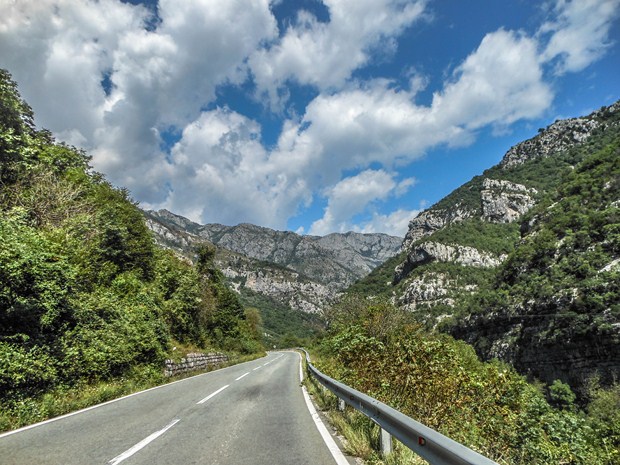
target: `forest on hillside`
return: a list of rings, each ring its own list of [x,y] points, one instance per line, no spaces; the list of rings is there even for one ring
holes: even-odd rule
[[[380,266],[349,288],[347,298],[327,314],[331,326],[318,351],[323,368],[332,376],[371,395],[501,463],[510,464],[600,464],[620,464],[620,387],[618,381],[620,298],[620,137],[619,112],[605,107],[594,114],[600,126],[582,143],[574,143],[566,134],[566,150],[532,158],[509,168],[495,165],[428,209],[438,216],[449,217],[450,212],[466,209],[470,213],[412,242],[409,249]],[[536,189],[536,205],[516,221],[495,223],[482,219],[481,201],[484,179],[502,179]],[[399,267],[416,247],[427,242],[469,247],[504,258],[496,267],[472,267],[453,261],[430,260],[412,266],[406,279],[397,278]],[[408,285],[423,294],[440,296],[409,307],[404,306]],[[373,439],[372,426],[353,415],[349,422]],[[382,463],[380,459],[367,452],[372,463]],[[445,294],[436,291],[448,282]],[[400,463],[420,463],[403,459]]]
[[[471,345],[438,332],[428,332],[411,313],[395,307],[390,302],[380,298],[370,300],[350,295],[327,312],[331,325],[314,352],[314,363],[322,371],[334,378],[387,404],[409,416],[503,465],[556,464],[597,464],[614,465],[620,463],[620,384],[603,389],[594,378],[590,381],[587,391],[587,402],[579,403],[569,385],[558,380],[546,386],[540,383],[530,383],[511,366],[500,361],[484,362],[479,359]],[[369,464],[407,464],[416,465],[427,463],[400,446],[387,460],[378,455],[378,427],[369,419],[351,409],[339,414],[333,399],[324,405],[346,438],[350,453],[363,457]]]
[[[36,129],[32,109],[22,99],[8,71],[0,71],[0,294],[0,430],[11,428],[118,395],[130,389],[162,381],[163,361],[174,355],[173,348],[192,350],[221,350],[248,354],[262,351],[260,317],[256,309],[244,309],[213,264],[214,250],[206,244],[198,247],[195,266],[156,246],[140,212],[126,190],[115,188],[89,165],[90,157],[81,150],[56,142],[49,131]],[[79,399],[73,404],[66,404],[78,391],[85,392],[96,391],[92,399]]]

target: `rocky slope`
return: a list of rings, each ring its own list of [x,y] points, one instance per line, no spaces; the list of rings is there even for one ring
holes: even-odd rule
[[[605,384],[617,381],[620,370],[620,132],[615,130],[615,135],[607,138],[608,142],[590,153],[568,173],[548,200],[536,206],[524,220],[521,239],[514,251],[499,269],[495,280],[485,293],[464,304],[464,310],[450,326],[453,334],[470,342],[487,358],[501,358],[534,377],[548,381],[560,378],[578,388],[589,378],[598,377]]]
[[[619,102],[611,106],[603,108],[586,117],[557,121],[545,129],[541,129],[538,135],[511,148],[505,155],[499,165],[476,177],[433,206],[412,219],[402,247],[406,254],[403,262],[396,267],[393,284],[400,284],[399,301],[404,307],[422,309],[435,305],[437,298],[426,302],[414,289],[420,277],[419,268],[434,262],[476,267],[497,267],[514,247],[519,219],[556,187],[564,170],[578,162],[580,156],[573,153],[575,148],[584,144],[593,137],[618,127]],[[464,292],[470,292],[478,286],[469,283],[463,287],[455,284],[463,280],[454,280],[454,267],[451,272],[439,273],[433,295],[458,295]],[[464,236],[463,230],[468,230],[471,234]],[[427,286],[433,287],[433,282],[427,282]],[[405,282],[412,272],[409,282]]]
[[[351,232],[344,234],[331,234],[325,237],[311,236],[301,236],[291,232],[276,231],[266,228],[248,224],[229,226],[214,224],[200,225],[166,210],[145,212],[147,223],[160,244],[184,254],[191,255],[191,250],[197,243],[207,241],[217,246],[216,263],[238,292],[249,290],[266,296],[299,311],[306,312],[318,312],[321,308],[334,302],[340,291],[368,273],[400,250],[402,239],[384,234],[360,234]]]
[[[516,145],[507,152],[500,164],[485,171],[412,220],[404,242],[400,263],[396,264],[391,281],[386,280],[378,293],[389,297],[400,306],[409,310],[431,327],[439,327],[471,342],[484,358],[496,357],[512,363],[523,371],[546,381],[561,378],[577,385],[587,377],[597,374],[607,378],[620,373],[618,304],[611,303],[579,312],[574,309],[577,302],[589,299],[583,279],[568,279],[560,285],[547,276],[546,287],[537,279],[527,280],[528,298],[521,282],[508,290],[503,287],[506,267],[528,248],[522,244],[543,231],[551,216],[539,210],[549,205],[563,205],[557,192],[573,192],[567,185],[567,176],[590,171],[587,159],[617,142],[620,132],[620,101],[587,116],[554,122],[531,139]],[[605,192],[606,201],[589,210],[596,195],[591,192],[576,199],[563,232],[555,235],[546,253],[557,259],[568,243],[566,237],[579,219],[588,218],[580,237],[599,225],[601,229],[584,250],[573,248],[569,259],[548,262],[540,258],[556,277],[573,266],[590,270],[588,283],[618,279],[613,263],[619,263],[617,253],[610,249],[619,226],[617,185],[619,174],[613,174],[612,160],[620,156],[616,151],[607,161],[609,173],[600,173],[589,182],[597,193]],[[377,277],[388,275],[381,267],[354,287],[358,292],[366,281],[377,291]],[[518,276],[530,276],[537,263],[525,262],[514,273]],[[583,265],[583,255],[594,249],[597,256]],[[612,288],[597,288],[595,292],[615,295]],[[579,327],[584,337],[574,335],[566,328]],[[550,321],[549,313],[562,316]],[[606,298],[591,297],[600,302]],[[604,328],[590,331],[583,328]],[[534,315],[547,315],[541,319]]]

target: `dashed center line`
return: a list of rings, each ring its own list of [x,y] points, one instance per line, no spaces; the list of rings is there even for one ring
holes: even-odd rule
[[[198,402],[197,401],[197,406],[198,404],[202,404],[204,403],[221,392],[228,387],[230,386],[228,385],[226,385],[211,394]]]
[[[259,366],[255,368],[251,371],[255,371],[261,368],[261,366]]]
[[[240,380],[246,376],[250,374],[250,372],[248,372],[244,374],[235,379],[235,381],[239,381]]]
[[[162,429],[152,434],[129,449],[108,462],[109,465],[116,465],[120,463],[126,459],[130,457],[156,439],[179,422],[181,420],[177,419],[170,423]]]

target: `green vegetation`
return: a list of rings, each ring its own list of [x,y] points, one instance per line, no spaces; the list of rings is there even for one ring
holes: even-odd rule
[[[620,252],[620,138],[616,129],[614,138],[606,137],[607,144],[594,153],[582,155],[582,161],[564,175],[556,190],[525,216],[523,221],[522,238],[514,250],[489,283],[472,296],[465,296],[458,302],[455,319],[444,322],[444,329],[460,337],[472,330],[472,325],[463,323],[472,315],[478,315],[478,324],[486,327],[503,325],[510,321],[526,321],[526,325],[539,328],[536,333],[524,332],[519,341],[520,345],[530,347],[558,345],[575,353],[589,351],[606,352],[606,359],[617,364],[620,340],[613,325],[620,319],[620,267],[617,262]],[[569,373],[567,379],[582,398],[585,380],[579,379],[579,373]],[[483,337],[473,342],[480,353],[487,353],[490,342]],[[613,371],[599,370],[605,385],[613,382]],[[545,376],[534,369],[535,376]]]
[[[590,375],[599,370],[602,384],[612,383],[619,358],[617,324],[620,318],[619,266],[620,190],[618,183],[620,176],[620,112],[604,112],[597,117],[601,126],[583,143],[567,146],[566,150],[526,161],[508,168],[496,166],[462,186],[430,209],[447,218],[452,211],[465,209],[473,216],[447,226],[420,240],[467,246],[498,255],[507,253],[508,259],[498,269],[483,269],[448,263],[427,263],[416,267],[394,286],[378,286],[376,277],[386,278],[396,266],[394,262],[381,266],[349,290],[352,294],[400,298],[414,281],[418,292],[427,290],[438,299],[424,301],[415,308],[415,314],[420,322],[471,342],[485,359],[497,356],[497,345],[509,345],[509,357],[518,369],[551,382],[545,375],[543,367],[532,366],[533,353],[557,349],[565,352],[565,358],[586,356],[593,360],[598,356],[601,369],[593,368]],[[479,219],[483,177],[506,180],[537,189],[537,205],[519,222],[512,224],[490,224]],[[580,400],[586,396],[584,371],[572,370],[567,361],[563,381],[570,383]]]
[[[56,143],[48,132],[35,130],[31,109],[21,99],[9,74],[0,69],[0,277],[0,429],[11,428],[56,414],[67,407],[58,407],[58,397],[73,398],[78,390],[102,392],[92,397],[98,400],[161,380],[162,363],[174,345],[189,344],[198,348],[223,350],[247,354],[262,351],[261,322],[256,310],[244,309],[233,292],[226,287],[221,273],[213,266],[213,251],[205,246],[197,250],[198,259],[195,267],[156,247],[140,212],[125,190],[113,188],[101,175],[90,170],[88,156],[75,148]]]
[[[383,264],[376,268],[367,276],[359,280],[348,288],[346,292],[349,294],[353,294],[367,296],[381,296],[388,297],[392,295],[394,289],[391,284],[394,278],[394,269],[406,259],[406,252],[401,253],[387,260]]]
[[[498,362],[486,363],[480,362],[471,346],[443,334],[427,332],[407,314],[384,302],[350,298],[331,310],[333,324],[317,351],[320,356],[316,366],[329,375],[396,408],[407,415],[503,464],[613,464],[620,463],[618,408],[620,393],[617,385],[609,389],[601,389],[594,380],[589,389],[590,404],[581,412],[574,404],[574,396],[567,385],[556,381],[549,389],[556,408],[549,404],[540,389],[528,383],[510,367]],[[364,435],[374,442],[377,434],[370,422],[352,414],[346,428],[357,444]],[[364,455],[373,463],[383,463],[370,448]],[[404,453],[399,460],[392,459],[387,463],[420,463],[415,459],[406,459]],[[364,447],[354,446],[363,452]]]
[[[506,180],[537,189],[537,205],[518,224],[500,225],[479,221],[482,177],[475,178],[432,207],[440,216],[456,209],[466,209],[472,216],[420,240],[468,246],[498,255],[507,253],[508,259],[497,269],[483,269],[433,261],[414,268],[398,285],[384,286],[397,264],[404,262],[404,255],[380,267],[349,289],[348,300],[327,312],[331,326],[318,351],[321,366],[328,374],[401,410],[424,423],[502,463],[620,464],[620,388],[617,382],[618,340],[617,323],[620,319],[620,129],[618,112],[602,115],[605,123],[588,141],[549,157],[534,159],[507,169],[493,167],[482,176]],[[373,448],[378,432],[372,423],[351,412],[331,414],[352,439],[353,448],[372,463],[422,463],[398,450],[392,458],[380,459]],[[436,302],[418,306],[406,315],[383,303],[400,296],[414,279],[419,292],[429,283],[447,292]],[[547,381],[530,384],[512,368],[495,361],[486,364],[478,360],[472,347],[434,330],[438,329],[472,342],[477,353],[489,358],[497,356],[498,346],[508,350],[516,368]],[[547,365],[532,366],[537,355],[542,362],[552,352],[555,370],[563,370],[563,380],[543,375]],[[586,360],[591,369],[569,360]]]
[[[473,212],[475,217],[481,215],[480,196],[480,192],[482,191],[483,181],[483,176],[475,176],[474,178],[457,189],[431,207],[431,210],[450,210],[457,206],[460,208],[465,208]]]
[[[247,307],[252,307],[260,309],[263,330],[267,334],[264,338],[264,343],[266,347],[288,348],[306,345],[323,331],[324,326],[319,315],[301,312],[293,310],[288,306],[264,295],[255,292],[245,287],[241,287],[240,301]]]
[[[516,243],[519,238],[519,225],[515,223],[503,224],[491,223],[478,219],[473,218],[460,222],[451,224],[446,227],[435,232],[431,235],[418,242],[435,241],[445,244],[466,246],[475,248],[498,256],[512,252]]]

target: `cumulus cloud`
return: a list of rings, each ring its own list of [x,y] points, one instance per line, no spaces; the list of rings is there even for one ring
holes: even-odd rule
[[[390,174],[383,170],[365,170],[358,174],[344,179],[328,190],[328,203],[323,217],[312,224],[310,234],[323,235],[335,231],[344,232],[348,230],[355,229],[349,221],[356,215],[364,211],[369,203],[385,199],[391,195],[400,195],[413,185],[414,179],[407,179],[397,184],[394,174]]]
[[[404,237],[408,231],[408,227],[410,220],[419,214],[421,210],[417,209],[410,210],[406,209],[398,209],[388,214],[382,214],[374,212],[371,219],[353,227],[356,232],[367,233],[384,233],[400,237]]]
[[[369,83],[352,85],[339,92],[319,95],[307,106],[305,114],[298,124],[289,122],[282,134],[279,145],[280,156],[288,156],[293,152],[299,155],[298,162],[311,172],[326,172],[328,167],[338,173],[346,169],[365,168],[375,161],[389,167],[413,161],[438,144],[463,145],[473,140],[475,130],[488,124],[507,125],[519,119],[537,117],[549,106],[553,96],[551,89],[544,81],[534,41],[515,33],[500,30],[485,37],[479,47],[457,68],[452,81],[448,82],[442,91],[435,94],[430,106],[415,105],[415,90],[399,89],[388,80],[376,80]]]
[[[239,82],[245,79],[244,60],[264,40],[272,38],[277,32],[276,23],[269,9],[268,0],[234,0],[223,2],[213,0],[159,1],[158,12],[161,23],[151,31],[145,26],[153,18],[147,9],[113,0],[75,2],[70,0],[27,0],[10,4],[0,19],[0,50],[2,65],[10,69],[27,99],[36,103],[37,120],[66,140],[92,151],[96,168],[106,173],[114,182],[128,187],[142,200],[151,203],[164,200],[166,195],[166,154],[159,149],[163,142],[160,134],[172,127],[182,128],[198,116],[201,108],[214,99],[216,86],[226,82]],[[107,95],[101,82],[105,77],[112,84]]]
[[[539,30],[540,35],[551,35],[543,54],[543,59],[547,61],[557,59],[556,72],[560,74],[579,71],[583,69],[601,57],[609,46],[608,35],[613,22],[620,14],[620,0],[558,0],[553,10],[554,19],[545,23]]]
[[[447,85],[443,91],[435,94],[432,103],[433,113],[445,124],[454,124],[472,131],[488,124],[507,125],[520,119],[537,117],[549,106],[554,96],[549,85],[543,81],[543,73],[535,40],[511,31],[500,30],[485,36],[477,50],[473,53],[456,69],[455,80]]]
[[[288,220],[321,196],[327,203],[322,218],[314,220],[310,232],[317,234],[350,229],[363,232],[382,231],[402,235],[415,210],[382,211],[380,207],[413,187],[413,179],[399,179],[397,171],[437,146],[460,146],[472,143],[481,127],[505,128],[514,122],[542,115],[552,104],[553,90],[545,76],[553,66],[562,73],[582,69],[605,52],[611,24],[618,14],[618,0],[557,1],[549,20],[535,36],[502,29],[487,34],[444,83],[433,83],[414,68],[409,69],[409,87],[398,86],[388,79],[353,80],[353,73],[370,63],[379,51],[391,51],[398,36],[428,12],[425,0],[324,0],[330,16],[326,23],[303,11],[289,28],[279,32],[268,0],[159,0],[157,24],[148,9],[114,0],[24,0],[6,4],[0,19],[0,66],[10,69],[24,96],[34,107],[38,123],[52,130],[59,138],[91,151],[95,167],[116,184],[128,187],[144,207],[168,208],[196,221],[234,224],[243,221],[284,229]],[[219,86],[245,83],[277,100],[291,81],[314,87],[318,94],[296,118],[284,119],[276,146],[267,148],[261,138],[263,129],[257,121],[227,108],[213,108]],[[416,94],[432,84],[436,90],[429,105],[416,104]]]
[[[26,0],[18,2],[4,2],[3,13],[0,19],[0,49],[1,65],[9,69],[20,84],[20,90],[27,99],[36,105],[37,120],[59,135],[64,135],[68,141],[92,148],[94,131],[103,125],[105,93],[100,84],[103,73],[112,67],[113,51],[117,49],[121,38],[129,31],[141,28],[148,17],[147,9],[134,7],[112,0],[102,0],[98,2],[73,2],[69,0]]]
[[[286,224],[286,220],[294,214],[299,204],[312,195],[303,177],[291,175],[291,171],[277,169],[273,164],[269,153],[259,141],[260,126],[254,121],[227,109],[217,109],[212,111],[203,112],[199,118],[184,129],[181,140],[172,148],[172,164],[174,168],[171,178],[173,189],[163,206],[197,221],[205,220],[227,224],[237,224],[239,220],[279,228]]]
[[[259,49],[250,57],[249,62],[259,93],[266,92],[273,103],[279,101],[279,90],[287,80],[293,80],[301,84],[314,86],[321,90],[341,87],[349,78],[352,72],[367,63],[376,50],[385,55],[393,45],[393,39],[402,33],[404,29],[423,16],[426,0],[323,0],[329,11],[329,19],[327,23],[318,21],[313,15],[305,11],[299,13],[296,23],[290,26],[279,39],[268,48]]]

